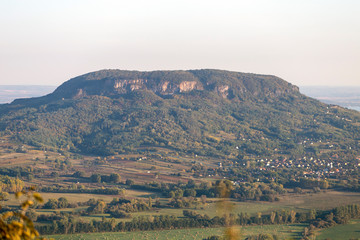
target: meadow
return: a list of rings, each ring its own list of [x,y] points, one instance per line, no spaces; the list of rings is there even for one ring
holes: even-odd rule
[[[274,211],[291,210],[298,212],[307,212],[313,209],[322,210],[326,210],[349,204],[360,204],[360,193],[350,192],[343,192],[328,190],[317,193],[297,194],[287,194],[280,197],[280,201],[269,202],[259,201],[248,201],[242,202],[231,200],[233,214],[247,213],[250,215],[254,215],[260,212],[263,214],[268,214]],[[114,195],[88,194],[84,193],[79,194],[71,193],[41,193],[46,203],[47,199],[65,197],[70,203],[85,202],[91,198],[104,200],[107,203],[120,196]],[[219,199],[215,198],[208,198],[206,205],[200,204],[192,208],[184,208],[194,210],[200,214],[206,214],[211,218],[215,216],[222,216],[223,214],[220,210],[218,204]],[[132,217],[162,215],[172,215],[178,217],[183,217],[183,208],[166,208],[155,208],[149,211],[131,212]],[[141,198],[146,199],[154,194],[148,191],[130,190],[125,190],[125,198]],[[37,213],[42,214],[49,214],[53,212],[68,212],[86,210],[87,207],[81,206],[76,208],[54,209],[36,209]],[[83,221],[99,220],[103,217],[111,218],[109,214],[94,214],[87,216],[77,216]],[[10,195],[10,199],[4,203],[9,206],[17,206],[21,201],[21,199],[17,200],[13,195]],[[161,204],[166,204],[169,198],[160,198]],[[117,222],[122,221],[131,221],[132,218],[127,218],[123,219],[116,219]]]
[[[125,232],[103,233],[83,234],[61,235],[55,235],[47,236],[55,239],[56,240],[67,240],[71,239],[78,240],[108,240],[112,239],[121,240],[126,240],[130,239],[137,240],[158,240],[185,239],[200,240],[207,237],[215,235],[221,236],[224,232],[225,228],[196,228],[192,229],[181,229],[169,230],[155,231],[133,232]],[[255,235],[260,233],[264,233],[275,234],[281,238],[279,239],[300,239],[301,234],[303,230],[306,225],[302,224],[287,224],[289,225],[255,226],[251,226],[243,227],[239,228],[240,232],[243,237],[243,239],[251,235]]]
[[[259,212],[265,214],[273,212],[271,211],[293,210],[297,212],[307,212],[313,209],[326,210],[340,206],[350,204],[360,204],[360,193],[345,192],[331,191],[326,191],[314,194],[288,194],[280,197],[280,201],[271,202],[255,201],[249,201],[243,202],[231,201],[233,206],[231,211],[235,214],[246,213],[253,215]],[[206,206],[197,207],[195,211],[201,214],[206,214],[210,217],[218,216],[222,216],[222,214],[219,210],[216,203],[220,199],[213,199],[209,198]],[[182,216],[183,209],[169,208],[162,209],[157,209],[152,211],[132,213],[133,216],[154,215],[167,214],[169,215]]]
[[[350,221],[348,224],[340,225],[322,230],[318,232],[317,240],[321,240],[330,239],[334,240],[337,239],[359,239],[360,237],[360,220],[353,220],[355,221]]]

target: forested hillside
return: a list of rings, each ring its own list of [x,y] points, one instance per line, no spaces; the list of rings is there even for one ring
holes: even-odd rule
[[[66,82],[56,89],[53,93],[43,97],[23,100],[16,100],[12,103],[0,105],[0,130],[2,135],[10,135],[13,140],[36,146],[43,149],[49,149],[105,155],[146,150],[154,150],[158,147],[171,149],[183,153],[210,156],[225,156],[229,158],[241,158],[246,155],[255,156],[287,155],[297,157],[305,155],[319,155],[331,147],[340,153],[346,151],[347,156],[355,156],[359,154],[360,127],[360,113],[339,107],[327,105],[299,93],[298,88],[275,76],[262,75],[213,70],[167,71],[144,72],[113,70],[103,70],[76,77]]]

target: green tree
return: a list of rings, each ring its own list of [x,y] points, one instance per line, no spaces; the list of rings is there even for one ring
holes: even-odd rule
[[[109,181],[113,183],[117,183],[121,181],[121,178],[119,174],[113,173],[111,175],[110,173]]]
[[[92,174],[90,178],[92,182],[97,183],[101,183],[101,175],[99,174]]]
[[[58,200],[58,208],[67,208],[69,204],[68,200],[64,197],[60,197]]]

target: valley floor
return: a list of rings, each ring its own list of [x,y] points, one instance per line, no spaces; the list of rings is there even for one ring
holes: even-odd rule
[[[57,240],[106,240],[110,239],[119,240],[126,240],[130,239],[139,240],[152,240],[187,239],[200,240],[210,236],[216,235],[219,236],[223,235],[225,228],[196,228],[192,229],[183,229],[169,230],[155,231],[133,232],[122,232],[100,233],[79,234],[63,235],[52,235],[47,237]],[[261,233],[276,234],[281,239],[301,239],[303,229],[308,226],[305,224],[288,224],[286,225],[248,226],[239,228],[243,239],[251,235],[255,235]],[[359,239],[360,235],[360,220],[354,220],[346,224],[333,227],[317,231],[316,238],[318,240],[322,240],[329,239],[336,240]]]
[[[61,235],[57,235],[47,236],[58,240],[66,240],[70,239],[79,240],[104,240],[108,239],[125,240],[131,239],[138,240],[151,240],[155,239],[159,240],[180,239],[187,239],[200,240],[207,237],[215,235],[221,236],[224,232],[224,228],[196,228],[192,229],[180,229],[174,230],[152,231],[137,232],[103,233],[83,234]],[[259,226],[255,226],[239,227],[241,233],[244,238],[248,236],[263,233],[276,234],[282,239],[300,239],[301,234],[303,230],[307,225],[303,224],[290,224],[286,225],[277,225]]]

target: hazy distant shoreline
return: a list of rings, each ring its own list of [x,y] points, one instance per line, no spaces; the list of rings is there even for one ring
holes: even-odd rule
[[[43,85],[0,85],[0,104],[9,103],[10,103],[14,100],[20,98],[26,98],[37,97],[49,94],[55,90],[57,86]]]
[[[360,111],[360,87],[356,86],[350,86],[352,87],[346,86],[333,87],[325,86],[300,86],[300,92],[308,96],[319,100],[325,103],[330,104],[338,105],[346,108],[355,110]]]
[[[347,108],[351,109],[356,110],[360,112],[360,108],[358,105],[357,107],[355,106],[356,107],[351,106]]]

